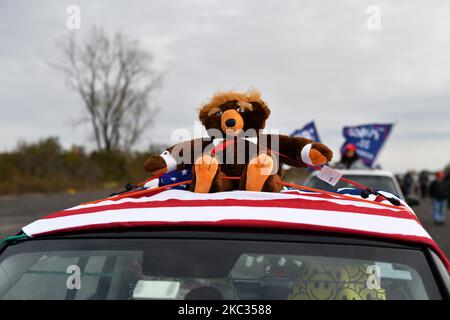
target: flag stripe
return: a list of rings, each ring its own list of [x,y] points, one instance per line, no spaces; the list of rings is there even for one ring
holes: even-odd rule
[[[151,201],[153,202],[169,200],[248,200],[255,201],[281,199],[296,199],[294,200],[304,199],[313,201],[318,200],[322,201],[327,200],[337,204],[350,204],[355,206],[359,206],[367,208],[376,208],[398,212],[406,210],[402,207],[387,206],[381,205],[377,202],[359,201],[355,196],[355,200],[344,199],[338,195],[334,196],[325,195],[309,192],[290,191],[281,193],[242,192],[226,192],[207,194],[200,194],[188,192],[181,192],[177,190],[168,190],[149,196],[143,195],[136,197],[128,197],[116,199],[113,197],[92,203],[82,204],[64,211],[73,211],[84,208],[89,208],[122,203],[136,203],[143,202],[147,203]]]
[[[131,202],[122,202],[118,204],[114,204],[91,207],[83,208],[67,211],[63,211],[52,214],[45,217],[42,219],[50,219],[65,216],[84,214],[89,214],[111,210],[140,209],[150,208],[180,207],[186,208],[191,207],[214,207],[214,211],[220,210],[224,207],[250,207],[253,212],[255,207],[262,208],[269,207],[282,208],[305,209],[311,210],[311,214],[315,214],[314,210],[330,210],[344,212],[362,213],[410,219],[416,217],[406,210],[389,212],[382,208],[372,208],[359,206],[352,204],[341,204],[334,202],[319,200],[312,200],[298,198],[294,199],[252,200],[238,200],[234,199],[212,200],[186,200],[170,199],[163,201]],[[153,211],[153,215],[159,215],[161,213]],[[189,218],[187,212],[185,218]]]

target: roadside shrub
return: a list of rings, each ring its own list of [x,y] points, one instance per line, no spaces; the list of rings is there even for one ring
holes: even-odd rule
[[[125,153],[120,151],[98,152],[87,153],[82,146],[73,146],[68,150],[64,150],[57,138],[51,137],[32,143],[20,142],[14,151],[0,153],[0,194],[39,192],[51,192],[72,190],[87,190],[107,188],[121,189],[127,182],[138,182],[148,177],[143,168],[144,161],[152,154],[148,152]]]

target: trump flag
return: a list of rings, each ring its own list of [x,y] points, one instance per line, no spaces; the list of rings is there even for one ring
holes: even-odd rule
[[[312,140],[316,142],[320,142],[320,138],[316,127],[314,121],[310,121],[312,122],[306,124],[303,128],[295,130],[291,135],[292,136],[297,137],[301,137],[306,138]]]
[[[394,124],[368,124],[359,126],[345,127],[343,129],[343,134],[345,141],[341,149],[341,152],[347,144],[352,143],[357,147],[357,154],[368,167],[372,167],[377,156],[383,145],[387,139]]]

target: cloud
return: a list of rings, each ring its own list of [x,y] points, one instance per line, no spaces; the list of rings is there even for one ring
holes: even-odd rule
[[[309,0],[265,1],[258,0],[204,1],[157,1],[71,1],[1,2],[0,21],[9,28],[0,28],[0,36],[6,49],[0,52],[1,83],[0,92],[0,135],[9,139],[2,139],[0,149],[11,148],[19,138],[30,139],[51,134],[59,135],[64,145],[89,143],[86,126],[73,130],[70,125],[83,110],[79,98],[65,86],[61,75],[49,68],[47,62],[59,57],[54,40],[69,33],[65,28],[65,8],[72,3],[80,5],[82,16],[81,37],[95,24],[103,27],[110,32],[121,31],[140,40],[145,47],[155,53],[158,65],[169,72],[157,99],[161,108],[153,126],[141,142],[140,148],[147,147],[150,142],[168,143],[172,131],[177,128],[192,128],[196,108],[218,89],[236,89],[259,88],[273,110],[268,125],[288,133],[312,119],[316,120],[323,140],[337,151],[342,142],[341,133],[342,126],[374,122],[397,122],[396,126],[380,157],[380,162],[387,168],[400,171],[412,168],[439,168],[450,160],[450,154],[440,151],[450,146],[448,91],[450,87],[450,6],[447,0],[421,1],[376,1],[381,10],[381,30],[367,30],[366,25],[366,9],[373,2],[353,0],[326,2]]]

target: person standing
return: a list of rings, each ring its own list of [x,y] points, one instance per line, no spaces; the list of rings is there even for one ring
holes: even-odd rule
[[[426,198],[428,193],[429,181],[429,176],[428,172],[424,170],[420,172],[419,179],[420,188],[421,192],[421,196],[422,198]]]
[[[343,153],[341,157],[341,160],[336,164],[336,168],[341,169],[368,169],[368,168],[364,163],[357,153],[357,148],[355,144],[351,143],[348,143],[344,148]]]
[[[414,182],[414,179],[411,171],[408,171],[403,178],[403,192],[405,196],[408,196],[412,194]]]
[[[432,204],[433,210],[432,214],[435,225],[441,225],[445,223],[445,213],[447,209],[447,202],[449,195],[449,191],[445,189],[449,187],[448,185],[449,179],[444,180],[444,172],[440,171],[436,173],[436,178],[431,184],[429,190],[429,195],[432,200]]]
[[[443,185],[444,193],[446,194],[447,198],[446,208],[444,209],[444,213],[442,218],[442,222],[445,223],[446,211],[448,208],[450,201],[450,172],[448,172],[445,176],[443,181]]]

